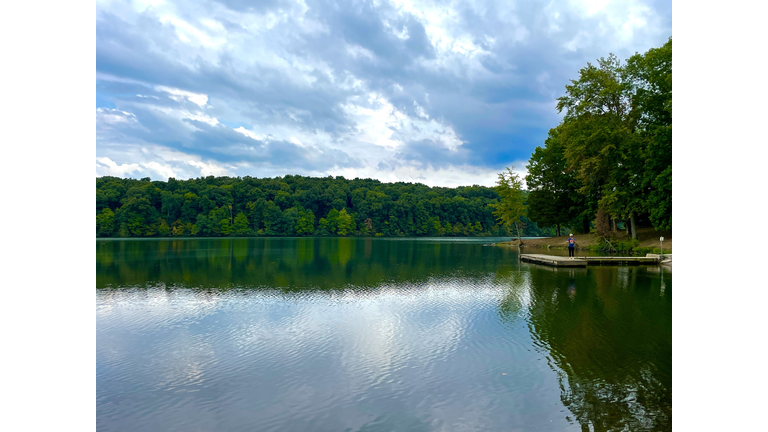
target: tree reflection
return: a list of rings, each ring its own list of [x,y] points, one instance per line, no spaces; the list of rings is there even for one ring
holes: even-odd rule
[[[518,282],[500,308],[500,313],[508,319],[514,319],[521,314],[514,305],[521,305],[521,293],[525,292],[529,328],[540,349],[549,356],[560,377],[561,399],[573,415],[569,419],[580,424],[583,430],[607,431],[622,430],[671,430],[672,404],[671,278],[662,279],[644,267],[605,267],[576,270],[549,269],[535,266],[527,273],[529,280]]]
[[[486,278],[495,274],[496,270],[518,268],[515,252],[507,248],[474,246],[458,243],[419,241],[400,241],[366,238],[226,238],[220,239],[147,240],[97,241],[97,288],[158,286],[196,288],[268,288],[286,290],[357,288],[373,287],[405,281],[410,284],[427,281],[430,277],[449,277],[461,268],[463,276]]]

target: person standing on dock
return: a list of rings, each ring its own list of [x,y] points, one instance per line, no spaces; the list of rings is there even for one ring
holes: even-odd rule
[[[575,247],[575,240],[572,233],[571,233],[568,239],[568,247],[569,257],[574,257]]]

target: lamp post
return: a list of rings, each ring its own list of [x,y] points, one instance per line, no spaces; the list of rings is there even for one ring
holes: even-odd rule
[[[664,237],[660,237],[660,257],[663,257],[663,243]]]

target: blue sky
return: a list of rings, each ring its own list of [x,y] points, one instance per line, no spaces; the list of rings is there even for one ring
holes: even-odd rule
[[[672,34],[671,1],[435,1],[381,0],[376,2],[249,0],[96,1],[96,174],[164,180],[216,175],[270,177],[294,174],[317,176],[337,175],[448,186],[495,183],[496,173],[513,164],[522,173],[531,153],[561,118],[554,107],[566,84],[584,65],[612,52],[622,58],[662,45]]]

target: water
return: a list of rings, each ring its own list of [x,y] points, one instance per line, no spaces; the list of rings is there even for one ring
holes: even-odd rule
[[[671,270],[660,267],[596,267],[562,270],[518,262],[516,249],[482,245],[501,239],[440,239],[263,238],[257,239],[97,240],[97,429],[101,431],[280,431],[671,430],[672,313]]]

